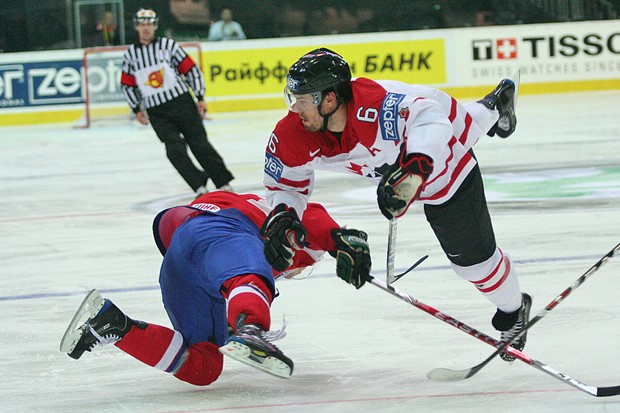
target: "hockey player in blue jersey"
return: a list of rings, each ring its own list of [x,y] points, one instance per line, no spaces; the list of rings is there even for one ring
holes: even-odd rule
[[[293,276],[299,270],[312,265],[327,251],[337,259],[337,275],[347,282],[370,274],[371,259],[365,233],[350,229],[341,229],[320,204],[310,203],[302,221],[307,230],[303,245],[296,251],[273,251],[275,255],[290,262],[286,271],[274,271],[266,261],[260,231],[268,216],[282,223],[298,219],[291,210],[270,210],[265,200],[253,194],[237,194],[226,191],[214,191],[199,197],[190,204],[166,209],[157,215],[153,224],[154,239],[163,257],[159,280],[164,306],[172,324],[170,328],[129,318],[110,299],[105,299],[94,289],[88,294],[69,325],[59,348],[76,360],[96,346],[110,343],[146,364],[173,375],[177,378],[195,385],[208,385],[220,376],[223,365],[223,354],[279,377],[289,378],[295,364],[271,342],[283,336],[283,331],[271,331],[270,305],[275,296],[275,278]]]

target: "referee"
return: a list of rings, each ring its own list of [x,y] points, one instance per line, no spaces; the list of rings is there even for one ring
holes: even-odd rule
[[[121,87],[130,107],[136,115],[136,120],[144,125],[151,124],[158,137],[165,145],[167,157],[178,172],[197,195],[207,192],[206,185],[209,178],[218,189],[233,191],[229,183],[234,177],[227,168],[222,158],[209,142],[205,128],[202,122],[207,108],[203,100],[205,89],[204,78],[200,69],[177,42],[172,39],[155,35],[158,23],[158,18],[155,12],[149,9],[140,9],[133,18],[139,41],[130,45],[124,56],[121,80]],[[187,145],[203,169],[199,169],[192,161],[187,150]],[[190,87],[193,90],[197,103],[189,92]]]

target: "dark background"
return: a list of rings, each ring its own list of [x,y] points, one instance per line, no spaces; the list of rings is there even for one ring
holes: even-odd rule
[[[345,33],[355,33],[515,24],[614,19],[620,17],[620,0],[500,0],[478,1],[448,0],[426,1],[380,0],[341,0],[336,2],[319,0],[147,0],[143,1],[123,0],[124,22],[117,22],[125,31],[125,43],[134,42],[135,34],[131,18],[140,7],[153,8],[160,17],[159,34],[171,36],[180,41],[196,40],[206,41],[210,23],[218,18],[222,7],[232,7],[235,21],[240,23],[249,39]],[[73,19],[73,0],[3,0],[0,12],[0,52],[12,52],[77,48],[77,44]],[[95,27],[107,5],[93,3],[93,7],[84,8],[89,12],[83,13],[81,47],[104,45]]]

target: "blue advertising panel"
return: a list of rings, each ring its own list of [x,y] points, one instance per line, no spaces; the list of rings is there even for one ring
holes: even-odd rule
[[[82,93],[82,80],[81,71],[82,63],[79,59],[74,61],[48,62],[32,62],[20,64],[0,64],[0,108],[51,105],[83,102]]]
[[[0,64],[0,108],[10,108],[83,103],[83,69],[81,60],[69,60],[65,61],[54,61],[19,63],[8,63]],[[120,88],[120,78],[122,59],[105,57],[100,58],[94,57],[89,63],[89,71],[90,97],[93,102],[113,102],[124,101]]]

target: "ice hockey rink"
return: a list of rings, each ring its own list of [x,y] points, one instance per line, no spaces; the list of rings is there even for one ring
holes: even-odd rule
[[[126,123],[77,131],[67,124],[0,128],[0,401],[0,412],[134,412],[143,413],[254,412],[546,412],[603,413],[620,412],[620,397],[595,398],[520,361],[509,364],[497,358],[471,379],[453,383],[432,382],[425,376],[433,367],[465,368],[484,360],[494,348],[369,284],[357,290],[335,277],[335,261],[327,256],[305,280],[283,280],[272,308],[275,328],[286,316],[288,336],[277,344],[296,364],[290,380],[279,379],[227,358],[220,379],[208,387],[194,387],[136,361],[113,346],[102,347],[76,361],[59,351],[59,340],[86,292],[95,287],[133,318],[170,326],[162,305],[157,282],[161,257],[152,239],[151,220],[160,209],[190,201],[193,196],[167,159],[152,129]],[[499,246],[510,254],[516,264],[522,289],[533,295],[533,317],[620,242],[620,95],[619,91],[520,96],[517,132],[508,139],[484,138],[475,149],[481,165]],[[612,258],[531,329],[525,353],[589,385],[600,386],[620,385],[620,278],[620,257]],[[417,205],[397,224],[396,271],[403,271],[424,254],[430,257],[393,286],[467,324],[497,338],[489,322],[495,310],[471,285],[455,276]],[[206,123],[210,139],[236,176],[234,190],[262,194],[263,150],[272,129],[285,110],[215,114]],[[368,231],[376,277],[384,280],[388,224],[376,208],[375,188],[363,180],[319,172],[313,200],[323,202],[341,224]]]

